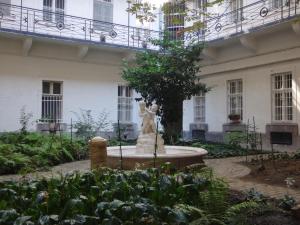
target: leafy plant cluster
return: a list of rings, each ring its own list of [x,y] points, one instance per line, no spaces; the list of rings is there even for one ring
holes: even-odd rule
[[[207,157],[210,158],[223,158],[228,157],[241,156],[245,155],[246,150],[240,146],[235,144],[226,144],[220,143],[202,142],[196,142],[191,145],[194,147],[198,147],[203,148],[208,151],[208,153]],[[256,151],[250,152],[252,151],[248,151],[248,154],[257,154],[257,152]]]
[[[99,134],[101,132],[106,131],[109,126],[110,126],[110,121],[109,123],[108,118],[109,114],[105,111],[103,111],[97,115],[97,118],[93,115],[91,110],[87,110],[81,109],[79,113],[75,112],[73,112],[76,117],[76,121],[75,122],[74,127],[77,131],[75,133],[77,137],[82,138],[86,141],[87,141]]]
[[[44,225],[68,224],[78,225],[83,224],[90,225],[149,224],[154,225],[162,224],[186,225],[184,224],[201,225],[252,225],[256,223],[248,223],[253,216],[261,216],[267,210],[278,213],[280,209],[273,209],[261,201],[248,200],[232,205],[228,204],[229,193],[226,183],[212,176],[211,170],[205,169],[196,171],[180,172],[162,169],[155,169],[128,171],[121,171],[106,169],[83,173],[74,172],[58,178],[35,180],[24,180],[19,183],[12,182],[0,183],[0,224],[11,225],[31,225],[35,224]]]
[[[21,172],[29,172],[40,168],[44,168],[62,163],[81,159],[87,157],[87,151],[85,143],[79,140],[75,140],[71,141],[68,137],[35,133],[22,132],[20,133],[4,133],[0,135],[0,174],[11,174]]]

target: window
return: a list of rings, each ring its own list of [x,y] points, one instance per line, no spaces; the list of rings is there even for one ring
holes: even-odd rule
[[[271,9],[275,9],[280,8],[283,4],[283,0],[270,0],[270,7]],[[288,2],[287,0],[286,2]]]
[[[120,120],[120,122],[130,122],[132,121],[132,117],[133,101],[132,92],[133,92],[131,88],[127,86],[118,86],[118,120]]]
[[[292,74],[291,72],[288,72],[284,73],[272,74],[272,96],[273,120],[276,121],[292,121],[293,119],[293,106],[292,85]]]
[[[204,92],[200,92],[198,95],[194,96],[194,121],[195,123],[199,122],[200,123],[204,123],[205,121],[205,94]]]
[[[3,16],[10,16],[10,8],[11,0],[0,0],[0,14]]]
[[[43,0],[43,20],[46,21],[52,21],[52,0]]]
[[[61,22],[63,23],[64,21],[64,17],[65,1],[63,0],[43,0],[43,20],[52,22],[53,18],[53,15],[55,15],[55,20],[56,23]],[[53,7],[55,7],[55,14],[53,12]]]
[[[184,32],[185,18],[184,14],[185,8],[185,3],[183,2],[168,2],[164,4],[165,11],[164,18],[164,22],[165,28],[169,33],[171,41],[172,40],[183,40],[184,38]]]
[[[64,14],[65,4],[64,0],[55,0],[55,22],[58,23],[64,23]]]
[[[43,81],[42,86],[42,112],[41,119],[42,117],[42,122],[62,122],[62,105],[63,101],[62,88],[62,82],[44,81]]]
[[[242,121],[243,117],[243,96],[242,98],[243,87],[242,80],[240,79],[236,80],[231,80],[227,82],[227,89],[228,97],[227,95],[228,107],[228,114],[236,114],[240,115]]]
[[[230,3],[230,7],[231,13],[229,14],[230,18],[230,21],[234,23],[236,23],[242,21],[243,17],[243,13],[242,9],[243,5],[243,0],[231,0]]]
[[[113,5],[112,0],[94,0],[94,16],[93,14],[94,20],[96,20],[93,25],[94,27],[94,29],[102,31],[109,31],[113,28],[110,27],[112,27],[110,23],[113,23]]]

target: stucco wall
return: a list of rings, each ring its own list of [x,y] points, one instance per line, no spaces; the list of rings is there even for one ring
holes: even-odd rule
[[[70,123],[71,118],[75,119],[74,112],[79,112],[80,108],[92,110],[95,114],[105,110],[109,115],[109,119],[112,123],[117,121],[117,90],[118,84],[124,83],[120,77],[120,66],[100,65],[76,62],[30,57],[25,57],[9,55],[0,55],[0,130],[3,131],[15,130],[19,129],[19,120],[21,107],[26,105],[26,111],[34,113],[33,121],[41,118],[41,106],[42,80],[63,81],[63,119],[65,123]],[[137,104],[134,102],[134,120],[137,121]],[[33,123],[32,130],[35,127]]]

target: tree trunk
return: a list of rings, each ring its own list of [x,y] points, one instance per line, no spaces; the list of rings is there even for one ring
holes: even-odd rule
[[[182,135],[182,131],[183,111],[183,101],[180,100],[174,101],[174,98],[171,102],[167,102],[167,103],[163,105],[162,120],[161,122],[164,128],[164,137],[165,143],[170,144],[175,144],[179,139]]]

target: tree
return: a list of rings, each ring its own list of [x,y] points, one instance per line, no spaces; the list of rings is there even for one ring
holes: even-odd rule
[[[206,91],[208,90],[205,85],[200,83],[197,76],[199,69],[200,54],[204,45],[199,43],[186,46],[180,41],[172,41],[168,39],[168,35],[165,33],[163,40],[155,40],[151,42],[161,50],[157,51],[149,50],[137,53],[135,64],[125,63],[123,70],[122,76],[129,84],[129,86],[136,90],[145,100],[149,106],[154,100],[160,107],[161,123],[164,129],[164,138],[167,143],[174,142],[179,138],[182,132],[183,101],[190,98],[201,91]]]

